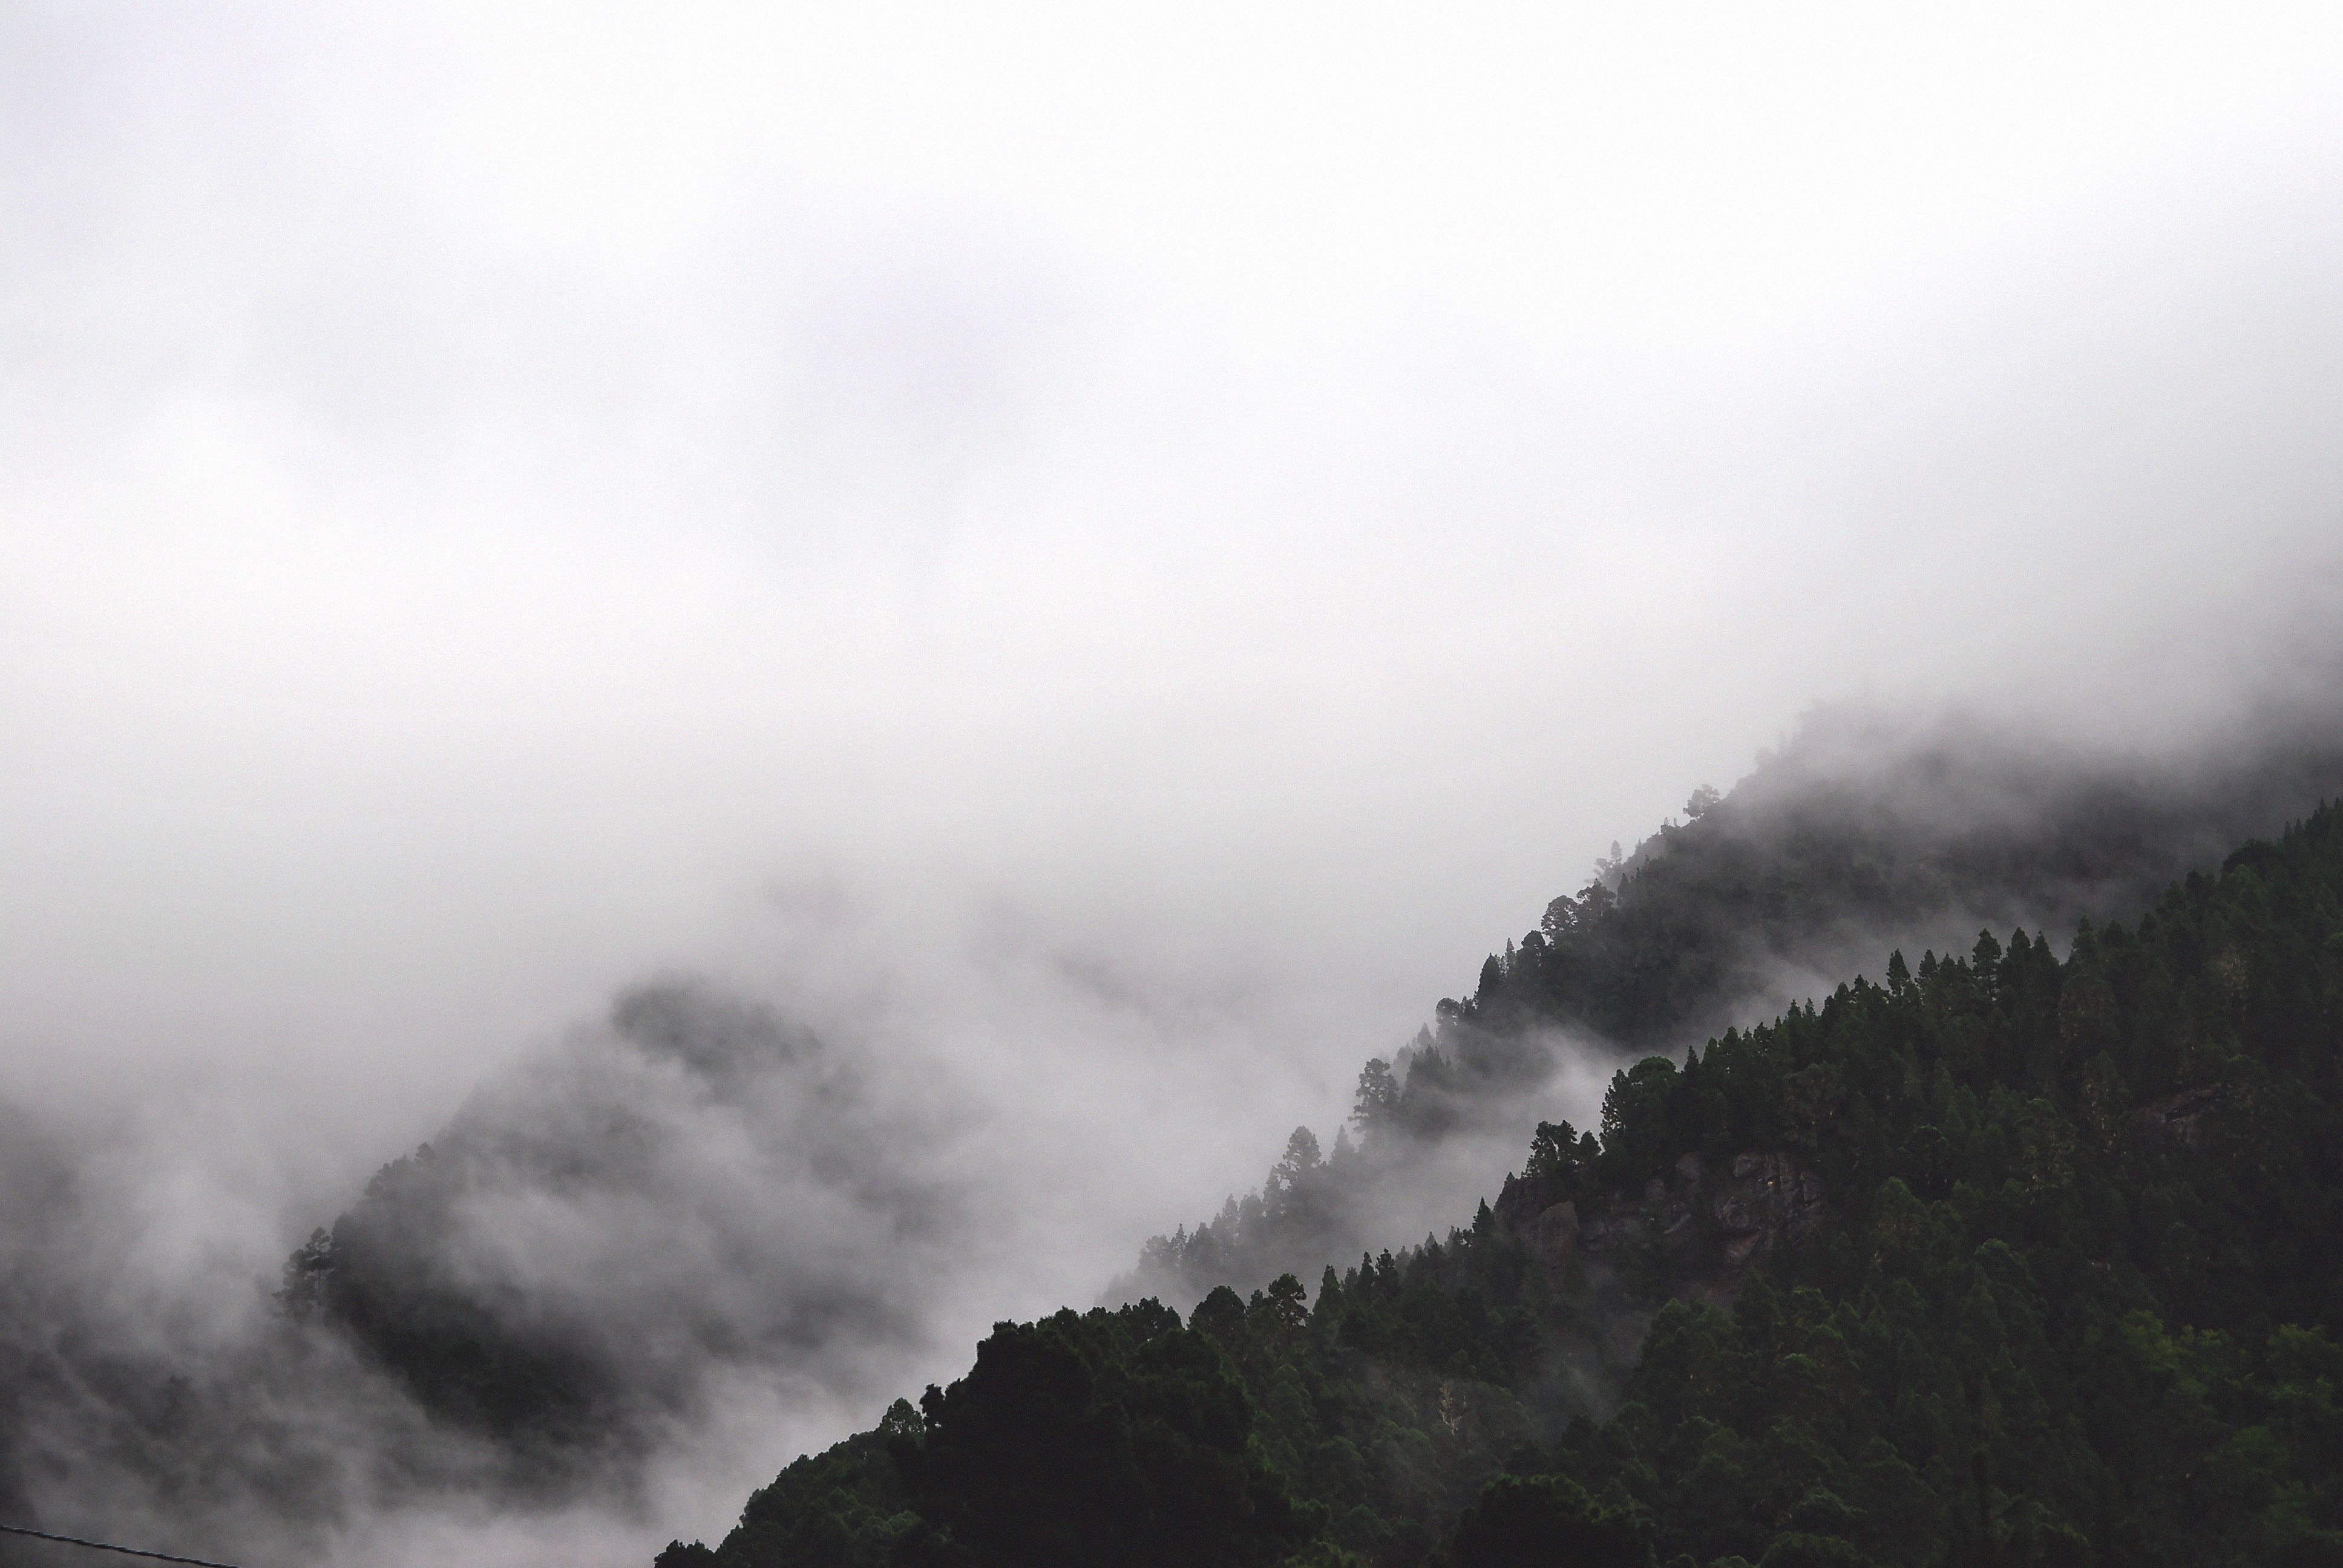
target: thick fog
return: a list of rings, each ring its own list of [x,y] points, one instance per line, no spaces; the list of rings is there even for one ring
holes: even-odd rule
[[[5,1141],[11,1394],[55,1414],[23,1497],[48,1526],[277,1562],[641,1562],[669,1536],[719,1533],[751,1484],[964,1362],[992,1319],[1087,1302],[1158,1231],[1258,1180],[1298,1121],[1331,1139],[1363,1058],[1389,1054],[1616,839],[1634,844],[1704,781],[1730,785],[1816,700],[1984,713],[2056,755],[2205,758],[2328,711],[2343,607],[2343,23],[2316,6],[2174,20],[2113,7],[1946,15],[1209,7],[1150,19],[1076,8],[411,7],[377,19],[292,6],[0,9],[0,1138]],[[660,1321],[694,1349],[632,1343],[627,1481],[582,1501],[515,1478],[321,1336],[300,1364],[268,1357],[278,1265],[389,1161],[457,1124],[526,1171],[607,1132],[560,1121],[579,1105],[639,1119],[627,1182],[490,1186],[463,1212],[476,1275],[598,1332]],[[148,1449],[165,1376],[241,1392],[200,1476]],[[778,1077],[726,1078],[706,1040],[791,1041]],[[62,1392],[22,1370],[41,1344],[88,1374]],[[616,998],[697,998],[665,1036]]]

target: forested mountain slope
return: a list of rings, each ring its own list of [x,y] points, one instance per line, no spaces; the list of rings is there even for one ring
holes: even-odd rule
[[[1360,1076],[1353,1122],[1329,1147],[1301,1129],[1257,1194],[1232,1196],[1213,1219],[1150,1241],[1136,1268],[1107,1292],[1109,1304],[1152,1294],[1182,1306],[1224,1281],[1246,1289],[1336,1255],[1402,1241],[1423,1192],[1477,1177],[1459,1137],[1519,1135],[1562,1060],[1631,1061],[1652,1052],[1676,1055],[1731,1026],[1770,1016],[1873,965],[1887,949],[1964,944],[1982,926],[2070,931],[2077,920],[2134,919],[2175,878],[2215,865],[2230,846],[2298,818],[2343,786],[2338,726],[2296,710],[2240,718],[2234,731],[2158,755],[2090,752],[1955,714],[1917,720],[1873,709],[1844,707],[1812,712],[1793,738],[1723,797],[1705,788],[1688,800],[1684,818],[1605,862],[1579,893],[1554,898],[1536,928],[1486,959],[1470,992],[1438,1004],[1433,1023],[1391,1058],[1370,1060]]]
[[[1881,972],[1675,1060],[1654,1056],[1614,1078],[1597,1133],[1542,1125],[1526,1168],[1445,1240],[1319,1272],[1315,1299],[1290,1276],[1245,1300],[1217,1289],[1185,1320],[1152,1302],[996,1327],[967,1377],[776,1479],[719,1547],[672,1546],[660,1567],[856,1564],[1606,1563],[2325,1563],[2343,1562],[2343,810],[2329,807],[2171,888],[2137,924],[2084,925],[2063,962],[2039,936],[1981,937],[1965,957],[1887,958]],[[1589,1372],[1627,1349],[1611,1331],[1634,1311],[1652,1314],[1616,1409],[1601,1409]]]
[[[286,1304],[395,1379],[436,1422],[490,1440],[526,1492],[608,1483],[726,1367],[820,1362],[842,1394],[909,1330],[934,1247],[955,1228],[955,1184],[911,1167],[930,1140],[859,1091],[852,1060],[762,1010],[690,986],[662,982],[622,997],[608,1024],[482,1090],[442,1137],[384,1171],[361,1199],[287,1262]],[[1647,1050],[1674,1051],[1852,973],[1894,940],[1941,941],[1988,921],[2070,928],[2077,915],[2133,914],[2171,877],[2343,786],[2334,725],[2277,722],[2178,759],[2081,758],[1968,721],[1913,723],[1845,709],[1820,712],[1721,800],[1708,794],[1574,896],[1554,899],[1539,928],[1485,963],[1472,994],[1439,1005],[1434,1030],[1361,1075],[1356,1142],[1298,1132],[1266,1184],[1212,1221],[1154,1241],[1110,1302],[1155,1296],[1184,1310],[1219,1283],[1248,1290],[1446,1224],[1454,1193],[1484,1191],[1547,1102],[1539,1095],[1563,1050],[1631,1060]],[[591,1222],[551,1227],[601,1249],[515,1242],[576,1210]]]

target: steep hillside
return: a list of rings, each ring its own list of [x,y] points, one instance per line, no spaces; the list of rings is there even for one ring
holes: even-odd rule
[[[1676,1060],[1654,1055],[1614,1078],[1598,1132],[1545,1124],[1497,1204],[1425,1246],[1320,1271],[1315,1300],[1290,1275],[1250,1297],[1215,1289],[1185,1321],[1151,1302],[996,1328],[966,1379],[893,1409],[880,1428],[786,1470],[719,1547],[671,1546],[660,1568],[827,1564],[1584,1563],[2313,1563],[2343,1553],[2343,809],[2332,807],[2174,887],[2136,924],[2082,925],[2065,960],[2038,936],[1979,937],[1966,956],[1905,960]],[[1628,1359],[1618,1324],[1649,1317],[1615,1410],[1594,1397],[1603,1364]]]
[[[384,1171],[357,1204],[287,1261],[284,1303],[403,1387],[437,1422],[492,1442],[523,1492],[610,1483],[728,1368],[785,1365],[850,1398],[915,1322],[924,1261],[954,1222],[955,1183],[913,1168],[932,1141],[858,1091],[856,1064],[761,1010],[688,985],[660,984],[622,998],[606,1030],[588,1032],[481,1091],[442,1137]],[[1438,1004],[1434,1028],[1362,1074],[1353,1124],[1326,1145],[1299,1129],[1263,1186],[1206,1223],[1154,1240],[1110,1302],[1155,1297],[1184,1310],[1222,1282],[1246,1291],[1444,1225],[1451,1194],[1487,1190],[1523,1131],[1551,1111],[1541,1092],[1564,1052],[1629,1060],[1649,1050],[1671,1052],[1856,970],[1856,952],[1975,932],[1980,920],[2044,922],[2137,910],[2172,876],[2307,807],[2323,779],[2343,788],[2343,749],[2291,738],[2329,729],[2280,725],[2192,762],[2081,759],[1962,721],[1916,727],[1844,709],[1822,713],[1721,800],[1709,793],[1485,964],[1471,995]]]
[[[1351,1121],[1330,1147],[1302,1129],[1257,1193],[1232,1197],[1214,1218],[1149,1241],[1136,1268],[1108,1292],[1110,1303],[1151,1295],[1185,1305],[1222,1282],[1246,1288],[1422,1231],[1421,1193],[1483,1177],[1459,1141],[1497,1133],[1509,1141],[1543,1111],[1556,1065],[1570,1060],[1627,1062],[1654,1052],[1677,1056],[1715,1034],[1829,991],[1890,949],[1965,945],[1982,926],[2070,931],[2077,920],[2135,919],[2173,879],[2213,866],[2231,844],[2275,829],[2343,788],[2343,751],[2333,726],[2292,715],[2240,719],[2238,730],[2179,755],[2090,755],[1956,715],[1922,723],[1870,709],[1822,709],[1726,795],[1696,791],[1683,819],[1604,862],[1579,893],[1554,898],[1535,928],[1486,960],[1468,994],[1438,1003],[1433,1022],[1403,1049],[1365,1064]]]

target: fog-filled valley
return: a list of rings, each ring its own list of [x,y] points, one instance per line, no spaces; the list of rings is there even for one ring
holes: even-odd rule
[[[1609,1240],[1647,1178],[1708,1211],[1739,1156],[1805,1160],[1848,1235],[1873,1222],[1884,1150],[1746,1142],[1746,1111],[1617,1110],[1614,1073],[1780,1025],[1899,954],[1963,959],[1879,1036],[1797,1046],[1853,1084],[1891,1036],[1939,1130],[1938,1035],[2048,1039],[2018,1004],[1950,1024],[2021,930],[2007,996],[2073,963],[2078,922],[2124,925],[2343,794],[2343,125],[2330,86],[2343,36],[2313,9],[2149,26],[2119,11],[1934,19],[1219,9],[1117,23],[1070,7],[856,12],[427,7],[402,18],[26,5],[0,17],[0,1523],[241,1564],[646,1563],[671,1541],[722,1543],[752,1493],[857,1432],[840,1488],[898,1521],[979,1483],[885,1452],[933,1435],[893,1402],[963,1379],[997,1323],[1152,1299],[1219,1346],[1267,1448],[1299,1439],[1277,1378],[1300,1305],[1243,1299],[1368,1261],[1355,1345],[1323,1308],[1312,1398],[1372,1363],[1453,1437],[1430,1352],[1393,1350],[1374,1266],[1552,1319],[1546,1362],[1463,1341],[1456,1367],[1549,1423],[1467,1441],[1387,1523],[1308,1548],[1423,1561],[1513,1444],[1710,1552],[1634,1468],[1561,1434],[1640,1398],[1634,1350],[1670,1292],[1725,1302],[1740,1280]],[[2278,1343],[2149,1241],[2102,1305]],[[2089,1142],[2083,1056],[2045,1084],[1986,1050],[1956,1088],[2041,1094]],[[1082,1352],[1102,1366],[1187,1346],[1146,1308]],[[1893,1167],[1975,1247],[2014,1230],[1913,1172]],[[1350,1496],[1304,1445],[1266,1462],[1326,1508]],[[2204,1088],[2107,1042],[2143,1103]],[[1889,1284],[1791,1261],[1776,1282],[1887,1299]],[[2115,1146],[2077,1156],[2088,1191],[2147,1181]],[[80,1549],[0,1537],[0,1563],[64,1563]],[[946,1549],[872,1523],[853,1552]],[[2223,985],[2181,944],[2171,994]]]

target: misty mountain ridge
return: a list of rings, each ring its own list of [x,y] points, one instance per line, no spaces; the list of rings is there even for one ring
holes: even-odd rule
[[[1213,1218],[1149,1240],[1139,1263],[1101,1298],[1110,1303],[1152,1295],[1184,1308],[1223,1282],[1244,1287],[1418,1236],[1491,1182],[1522,1129],[1551,1111],[1560,1070],[1684,1053],[1728,1028],[1761,1020],[1875,966],[1890,949],[1960,950],[1984,928],[2067,933],[2079,920],[2130,918],[2177,877],[2215,865],[2235,843],[2298,818],[2343,787],[2343,724],[2320,706],[2282,702],[2239,713],[2229,727],[2164,753],[2064,748],[2029,731],[1958,711],[1916,718],[1860,704],[1818,709],[1727,793],[1695,790],[1684,814],[1624,854],[1616,845],[1580,891],[1554,899],[1536,927],[1484,960],[1471,993],[1439,1002],[1431,1026],[1361,1072],[1350,1122],[1329,1142],[1301,1128],[1257,1192],[1232,1196]]]
[[[690,982],[667,981],[622,996],[602,1030],[485,1086],[444,1137],[381,1172],[361,1201],[288,1262],[287,1297],[394,1375],[434,1418],[498,1441],[549,1488],[649,1452],[714,1379],[750,1367],[809,1366],[847,1395],[887,1350],[919,1340],[922,1283],[942,1275],[954,1185],[913,1179],[914,1150],[934,1142],[860,1093],[852,1067],[767,1009]],[[1817,973],[1846,978],[1881,940],[1966,940],[1984,922],[2069,929],[2077,917],[2130,913],[2179,871],[2218,859],[2223,843],[2277,824],[2343,779],[2343,749],[2298,743],[2150,768],[2139,758],[2081,758],[1959,716],[1918,725],[1858,709],[1819,710],[1728,794],[1696,793],[1685,822],[1665,826],[1547,910],[1539,928],[1484,963],[1473,995],[1439,1003],[1434,1029],[1362,1073],[1352,1123],[1324,1149],[1300,1129],[1259,1194],[1232,1199],[1214,1221],[1149,1243],[1139,1270],[1108,1287],[1111,1301],[1155,1296],[1184,1309],[1221,1283],[1247,1289],[1419,1237],[1496,1183],[1559,1066],[1674,1051],[1814,988]]]
[[[378,1510],[468,1496],[524,1512],[596,1503],[639,1512],[650,1462],[744,1379],[786,1382],[801,1399],[853,1400],[892,1373],[926,1332],[927,1299],[962,1215],[956,1184],[920,1161],[940,1140],[915,1108],[873,1096],[855,1059],[751,1002],[687,980],[662,980],[622,994],[603,1027],[581,1029],[482,1083],[440,1136],[378,1171],[357,1203],[288,1258],[266,1313],[227,1316],[226,1329],[145,1321],[153,1306],[108,1269],[111,1221],[85,1160],[13,1109],[0,1124],[9,1246],[0,1277],[0,1393],[10,1419],[0,1437],[0,1496],[12,1521],[161,1521],[155,1534],[231,1556],[261,1520],[272,1549],[316,1553],[332,1534]]]
[[[837,1405],[878,1399],[932,1332],[934,1288],[952,1274],[970,1193],[937,1109],[872,1079],[865,1058],[716,985],[670,978],[627,991],[608,1018],[484,1082],[441,1134],[384,1170],[344,1214],[288,1258],[271,1311],[210,1335],[153,1328],[152,1309],[107,1273],[105,1202],[75,1151],[23,1117],[5,1130],[9,1235],[5,1396],[13,1419],[0,1455],[0,1486],[22,1519],[83,1517],[97,1495],[116,1519],[169,1521],[174,1539],[228,1554],[259,1518],[281,1539],[309,1539],[383,1504],[463,1493],[528,1511],[580,1499],[640,1508],[647,1468],[740,1379],[768,1380]],[[2172,874],[2218,861],[2222,845],[2274,828],[2343,782],[2342,730],[2297,714],[2161,758],[2078,757],[1971,720],[1903,721],[1848,708],[1817,713],[1733,790],[1648,838],[1486,963],[1470,994],[1441,1003],[1430,1030],[1363,1074],[1353,1125],[1325,1143],[1298,1131],[1269,1182],[1206,1224],[1157,1241],[1110,1296],[1194,1304],[1222,1284],[1250,1291],[1424,1237],[1497,1191],[1531,1127],[1554,1117],[1556,1074],[1669,1053],[1876,963],[1887,945],[1965,947],[1982,922],[2067,930],[2074,916],[2134,911]],[[1620,1397],[1647,1310],[1606,1295],[1582,1312],[1566,1381],[1584,1414],[1604,1414]]]
[[[720,1545],[672,1543],[657,1568],[1096,1568],[1130,1564],[1302,1568],[1652,1568],[2087,1567],[2343,1563],[2343,805],[2329,805],[2172,886],[2135,924],[2080,922],[2066,957],[2024,931],[1980,935],[1967,956],[1888,954],[1883,984],[1859,980],[1674,1060],[1655,1054],[1614,1077],[1598,1134],[1543,1123],[1498,1202],[1422,1245],[1321,1271],[1315,1296],[1291,1272],[1244,1297],[1219,1285],[1184,1318],[1155,1300],[996,1326],[962,1379],[892,1406],[876,1429],[797,1462],[753,1496]],[[1641,1343],[1615,1355],[1606,1329],[1640,1309]],[[1589,1367],[1620,1378],[1616,1403],[1592,1401]]]
[[[958,1216],[949,1183],[921,1177],[900,1151],[921,1142],[919,1131],[870,1105],[850,1065],[769,1010],[681,980],[631,990],[612,1007],[611,1024],[483,1087],[441,1138],[382,1170],[359,1202],[289,1261],[281,1299],[294,1314],[332,1325],[396,1372],[434,1414],[542,1456],[648,1445],[659,1422],[691,1410],[704,1379],[744,1364],[846,1364],[856,1352],[917,1338],[919,1282],[933,1267],[924,1256]]]

